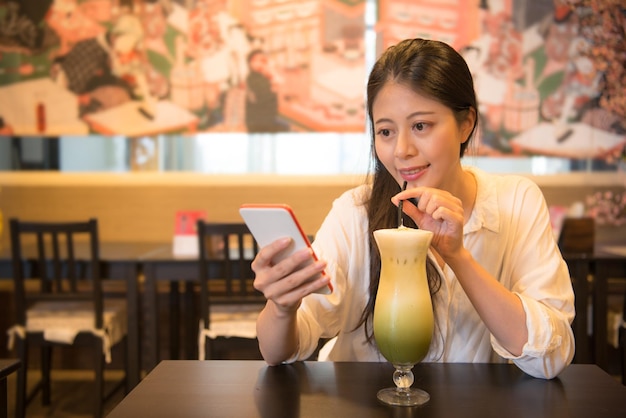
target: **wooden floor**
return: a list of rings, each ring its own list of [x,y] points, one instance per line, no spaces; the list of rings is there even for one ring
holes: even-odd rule
[[[60,418],[93,418],[92,404],[93,380],[93,372],[82,370],[52,370],[51,405],[43,407],[40,394],[29,404],[26,413],[26,417],[31,418],[49,417]],[[15,400],[16,374],[14,373],[8,377],[8,417],[13,418],[15,414]],[[115,393],[104,408],[104,417],[123,399],[124,393],[123,389]],[[113,386],[123,375],[122,371],[110,370],[105,377],[107,384]],[[39,372],[29,372],[27,380],[34,383],[38,378]]]
[[[93,372],[87,370],[53,369],[51,378],[52,382],[51,395],[51,405],[43,407],[40,394],[28,405],[26,412],[26,418],[52,417],[57,418],[93,418],[92,404],[93,382]],[[261,359],[256,340],[232,338],[224,340],[223,344],[215,346],[216,350],[213,354],[222,359]],[[8,418],[15,418],[15,403],[16,373],[12,373],[7,380],[8,386]],[[123,370],[110,369],[105,371],[105,379],[107,383],[107,390],[122,378]],[[105,406],[103,416],[108,415],[111,411],[124,397],[124,390],[122,389],[115,393]],[[27,380],[29,387],[37,382],[40,375],[37,370],[31,370],[28,375]]]

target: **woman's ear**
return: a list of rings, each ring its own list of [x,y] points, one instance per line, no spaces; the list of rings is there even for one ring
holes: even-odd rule
[[[471,135],[474,130],[476,126],[477,115],[476,108],[470,107],[467,112],[464,120],[461,125],[462,137],[463,138],[462,143],[466,142],[470,139]]]

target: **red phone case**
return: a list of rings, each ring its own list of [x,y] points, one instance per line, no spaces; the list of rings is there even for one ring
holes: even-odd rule
[[[295,251],[306,247],[311,248],[312,257],[313,261],[318,259],[312,248],[307,236],[296,217],[294,212],[290,206],[285,204],[244,204],[240,206],[240,213],[258,244],[262,247],[267,245],[282,237],[289,236],[294,240],[292,251],[287,252],[280,258],[272,261],[278,262]],[[319,293],[327,294],[332,292],[332,287],[329,283],[328,289],[320,289]]]

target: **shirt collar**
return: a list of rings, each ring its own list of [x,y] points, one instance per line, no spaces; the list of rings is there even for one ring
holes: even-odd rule
[[[472,173],[476,179],[477,187],[476,198],[472,212],[468,221],[464,226],[464,234],[466,234],[477,231],[482,228],[495,232],[499,232],[499,215],[497,193],[495,184],[490,184],[489,176],[481,170],[475,167],[464,167],[464,169]]]

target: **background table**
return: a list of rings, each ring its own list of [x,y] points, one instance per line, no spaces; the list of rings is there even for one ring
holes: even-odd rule
[[[626,257],[604,251],[600,247],[592,254],[565,254],[564,257],[569,267],[575,293],[576,317],[573,325],[576,338],[576,363],[594,363],[608,371],[607,334],[607,307],[608,291],[607,284],[609,278],[626,278]],[[184,310],[182,336],[179,328],[181,307],[178,283],[183,282],[189,285],[198,280],[198,260],[194,257],[176,257],[172,251],[172,245],[167,243],[142,256],[141,262],[145,278],[144,298],[145,340],[147,344],[143,351],[144,360],[147,370],[151,370],[160,361],[159,332],[157,283],[165,281],[170,282],[170,295],[169,302],[170,320],[169,359],[178,359],[181,341],[183,348],[183,358],[190,359],[195,358],[195,343],[197,324],[193,323],[191,314],[188,309]],[[587,336],[588,324],[587,314],[589,299],[592,299],[593,325],[593,352],[590,352]],[[594,279],[592,287],[587,281],[588,274],[593,274]],[[183,307],[188,308],[190,303],[188,294]]]
[[[142,257],[160,247],[160,245],[152,243],[117,243],[103,242],[100,246],[100,255],[102,267],[102,277],[109,279],[116,279],[125,281],[126,285],[127,317],[128,324],[127,347],[127,390],[134,388],[141,379],[141,335],[140,323],[141,313],[141,301],[139,285],[139,277],[143,266],[139,263]]]
[[[155,104],[154,113],[151,119],[143,115],[139,111],[141,103],[136,101],[130,101],[118,106],[95,113],[89,114],[84,118],[95,132],[106,135],[114,135],[122,133],[128,137],[138,137],[162,134],[166,132],[184,131],[195,132],[199,120],[197,116],[185,109],[169,101],[160,101]]]
[[[142,267],[140,261],[143,255],[151,253],[156,248],[160,248],[162,244],[135,242],[100,242],[100,258],[103,278],[123,281],[126,286],[125,290],[126,294],[128,321],[127,349],[126,354],[128,359],[127,366],[127,380],[128,390],[132,389],[139,382],[141,375],[140,341],[141,335],[139,324],[141,312],[141,305],[138,279]],[[11,253],[9,248],[3,248],[0,252],[0,279],[12,279]],[[26,269],[33,268],[35,250],[34,245],[32,250],[26,249]],[[76,256],[79,260],[88,250],[79,244],[76,247]]]
[[[179,360],[162,362],[110,413],[109,418],[148,416],[153,418],[164,417],[286,417],[439,417],[551,417],[598,417],[609,418],[626,416],[626,388],[595,365],[570,365],[558,378],[551,380],[535,379],[524,374],[516,366],[508,364],[421,364],[415,367],[416,381],[415,386],[430,392],[431,400],[423,406],[414,408],[392,407],[381,404],[376,397],[377,390],[392,384],[393,367],[388,363],[361,363],[303,362],[269,368],[263,361],[203,361]]]
[[[154,368],[159,362],[160,344],[158,291],[157,287],[159,281],[165,281],[169,283],[169,321],[170,325],[169,354],[169,359],[178,359],[181,340],[183,343],[184,357],[188,359],[197,358],[197,340],[198,324],[193,321],[193,314],[189,309],[191,304],[189,291],[185,292],[183,331],[182,339],[179,327],[181,310],[179,288],[179,282],[184,282],[187,290],[190,290],[194,283],[198,283],[199,270],[197,257],[182,257],[173,255],[173,249],[171,244],[164,244],[142,257],[141,261],[145,279],[144,292],[144,327],[146,345],[142,354],[148,371]]]
[[[171,243],[102,242],[100,251],[105,277],[125,280],[127,284],[128,322],[129,389],[139,383],[142,364],[150,372],[159,362],[159,335],[157,282],[162,281],[170,282],[170,296],[168,310],[170,314],[170,358],[178,358],[181,340],[179,331],[180,296],[178,292],[178,281],[190,284],[198,279],[197,259],[174,257]],[[595,363],[608,370],[607,337],[607,282],[610,277],[626,278],[626,257],[604,252],[599,248],[593,255],[565,255],[572,276],[576,297],[576,307],[577,315],[574,323],[576,339],[576,363]],[[184,358],[194,358],[197,325],[186,316],[183,320],[186,326],[182,333],[186,336],[183,343]],[[587,316],[580,314],[587,312],[587,302],[590,295],[593,300],[594,323],[593,328],[593,353],[589,352],[587,341]],[[5,247],[0,254],[0,278],[11,278],[10,251]],[[141,309],[140,292],[137,279],[142,270],[145,276],[143,300],[145,308]],[[595,276],[593,286],[588,285],[586,278],[590,272]],[[140,329],[140,317],[145,322]],[[141,346],[142,334],[145,345]]]
[[[78,100],[75,94],[61,86],[48,77],[44,77],[11,84],[0,88],[0,113],[7,124],[12,125],[15,136],[55,136],[71,134],[76,135],[85,135],[89,133],[88,125],[79,118]],[[42,130],[38,130],[37,115],[37,104],[43,105],[45,112],[45,122]]]

